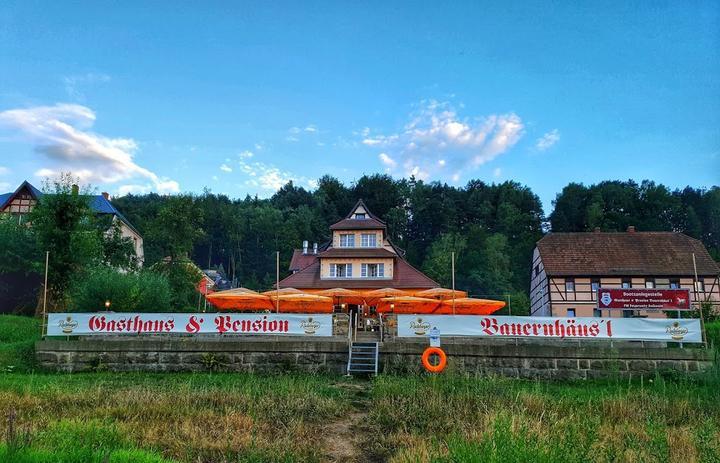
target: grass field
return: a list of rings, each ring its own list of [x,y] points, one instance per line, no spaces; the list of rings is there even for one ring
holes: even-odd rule
[[[105,373],[68,375],[33,373],[32,356],[27,354],[27,335],[36,332],[33,320],[0,316],[0,423],[0,462],[202,462],[343,461],[443,462],[558,461],[645,461],[720,462],[720,382],[717,371],[695,380],[676,378],[672,381],[656,378],[640,383],[592,382],[566,384],[452,376],[382,376],[370,381],[307,375],[260,376],[233,374],[122,374]]]

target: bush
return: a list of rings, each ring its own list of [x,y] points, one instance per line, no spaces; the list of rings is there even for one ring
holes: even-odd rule
[[[161,312],[171,310],[171,294],[168,279],[163,275],[149,271],[143,271],[135,273],[121,273],[109,267],[97,267],[85,272],[74,279],[71,289],[72,311],[89,312],[105,310],[105,301],[111,301],[110,310],[117,312]]]

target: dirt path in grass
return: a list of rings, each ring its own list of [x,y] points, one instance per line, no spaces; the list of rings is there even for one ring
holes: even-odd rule
[[[361,463],[369,461],[368,456],[361,447],[364,436],[362,430],[362,425],[368,413],[369,401],[367,397],[371,382],[365,383],[336,383],[335,387],[349,392],[352,408],[347,414],[327,424],[323,430],[323,445],[326,461],[335,462],[346,462]]]

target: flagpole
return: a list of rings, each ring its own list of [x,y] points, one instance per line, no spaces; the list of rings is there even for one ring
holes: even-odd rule
[[[456,313],[455,308],[455,254],[453,251],[451,254],[452,280],[452,297],[453,311],[453,315],[457,314]]]
[[[49,251],[46,251],[45,272],[44,278],[43,299],[43,319],[42,336],[45,337],[47,332],[47,312],[46,308],[47,296],[48,272],[49,260]]]
[[[276,307],[276,312],[279,313],[279,294],[280,296],[279,289],[280,291],[279,284],[279,251],[277,251],[276,254],[276,288],[277,292]]]
[[[703,343],[707,348],[707,341],[705,332],[704,321],[704,317],[702,303],[699,306],[700,319],[701,325],[701,334]],[[698,278],[695,253],[692,253],[694,272],[694,283],[693,294],[697,296],[698,292]]]

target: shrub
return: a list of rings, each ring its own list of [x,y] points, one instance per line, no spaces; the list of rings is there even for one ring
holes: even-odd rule
[[[170,286],[165,276],[149,271],[143,271],[135,273],[121,273],[109,267],[96,267],[91,270],[79,275],[74,280],[71,291],[72,311],[89,312],[105,310],[105,301],[111,301],[110,310],[118,312],[163,312],[171,309],[171,303]]]

